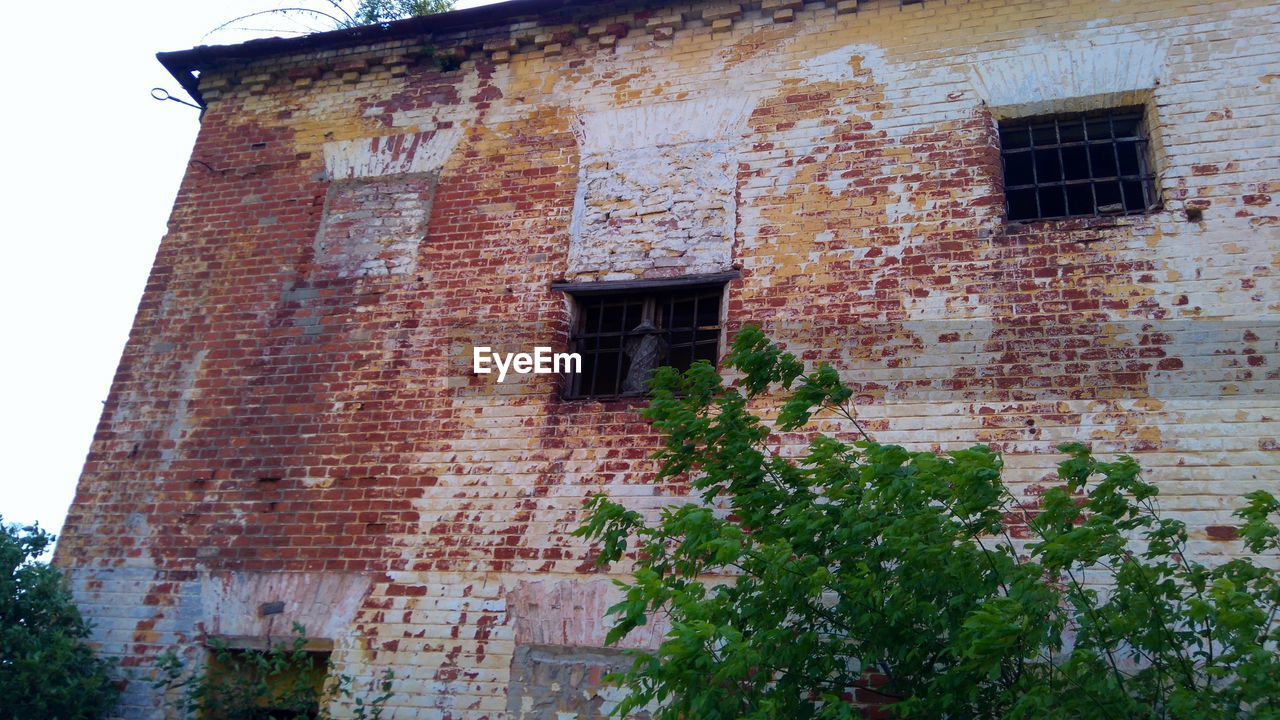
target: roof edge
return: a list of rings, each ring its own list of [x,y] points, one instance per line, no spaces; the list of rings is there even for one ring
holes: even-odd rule
[[[253,40],[233,45],[197,46],[186,50],[158,52],[155,57],[192,98],[204,108],[205,104],[199,92],[197,72],[230,61],[248,61],[315,50],[338,48],[357,44],[376,43],[435,33],[461,31],[506,24],[528,16],[539,16],[554,9],[582,7],[583,3],[575,3],[570,0],[506,0],[504,2],[378,24],[329,31],[290,38],[273,37]]]

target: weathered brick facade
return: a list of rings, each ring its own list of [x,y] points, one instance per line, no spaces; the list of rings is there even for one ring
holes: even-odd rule
[[[1187,521],[1201,557],[1235,554],[1232,498],[1257,487],[1280,490],[1280,331],[1280,123],[1280,5],[1266,0],[1119,2],[1108,0],[882,0],[560,4],[519,0],[470,23],[431,19],[317,44],[269,43],[195,57],[208,110],[57,551],[105,652],[118,657],[128,678],[121,716],[158,716],[146,675],[157,652],[176,645],[194,656],[203,635],[262,636],[301,621],[313,637],[332,640],[340,668],[363,679],[395,668],[394,718],[591,717],[609,702],[591,688],[616,657],[600,647],[611,586],[572,537],[584,496],[605,489],[637,508],[655,509],[682,489],[651,483],[653,438],[630,401],[564,400],[549,375],[507,380],[470,374],[470,345],[565,347],[573,303],[552,282],[666,277],[737,270],[722,310],[727,329],[756,322],[811,361],[832,361],[859,390],[859,410],[878,440],[924,449],[989,443],[1004,449],[1014,490],[1028,493],[1051,478],[1055,444],[1069,439],[1136,456],[1163,488],[1162,507]],[[1145,107],[1162,209],[1143,215],[1012,224],[1004,219],[998,119],[1133,104]],[[278,600],[285,613],[260,618],[259,605]]]

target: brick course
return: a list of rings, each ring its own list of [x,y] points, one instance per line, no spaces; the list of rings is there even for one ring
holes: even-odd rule
[[[680,497],[684,488],[652,483],[654,438],[630,402],[565,401],[546,375],[495,382],[469,373],[469,344],[565,347],[571,311],[552,281],[649,278],[740,269],[726,293],[727,328],[756,322],[811,361],[831,361],[858,390],[859,411],[878,440],[929,450],[987,443],[1005,450],[1010,485],[1028,495],[1052,480],[1056,443],[1082,440],[1101,453],[1132,452],[1162,488],[1162,507],[1187,521],[1200,558],[1228,558],[1240,552],[1230,514],[1238,495],[1259,487],[1279,492],[1277,274],[1280,264],[1280,7],[1264,0],[1145,3],[1010,0],[594,4],[473,31],[283,55],[207,68],[200,80],[209,107],[57,549],[100,642],[130,679],[120,716],[160,717],[145,675],[157,652],[176,646],[195,658],[202,634],[243,626],[261,602],[285,600],[285,615],[332,639],[341,669],[367,681],[390,666],[398,675],[392,718],[501,719],[609,706],[578,691],[612,657],[598,650],[608,585],[572,532],[586,496],[603,489],[648,512]],[[1147,108],[1163,208],[1146,216],[1004,223],[998,118],[1124,104]],[[536,687],[537,677],[575,673],[564,698]]]

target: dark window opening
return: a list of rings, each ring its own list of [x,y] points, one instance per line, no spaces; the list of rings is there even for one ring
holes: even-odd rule
[[[331,654],[329,650],[280,649],[270,650],[225,647],[211,652],[204,691],[205,702],[231,716],[254,720],[293,720],[320,718],[320,705],[325,694]]]
[[[570,351],[580,354],[582,361],[581,372],[567,376],[567,396],[573,398],[613,398],[643,395],[650,375],[657,367],[668,366],[684,371],[700,360],[717,363],[721,330],[720,313],[723,285],[710,287],[636,291],[621,293],[576,296],[577,311],[570,340]]]
[[[1124,108],[1095,113],[1079,113],[1000,122],[999,128],[1004,174],[1007,216],[1009,221],[1022,221],[1087,216],[1103,216],[1146,213],[1157,206],[1153,174],[1148,163],[1148,141],[1141,108]]]

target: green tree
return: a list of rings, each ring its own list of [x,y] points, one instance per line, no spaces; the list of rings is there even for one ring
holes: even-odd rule
[[[357,24],[366,25],[451,11],[455,4],[455,0],[360,0],[353,17]]]
[[[633,580],[620,583],[625,599],[612,609],[611,643],[662,614],[671,626],[655,653],[636,652],[631,668],[613,679],[627,690],[619,715],[652,706],[656,720],[739,718],[857,718],[860,705],[883,703],[885,711],[906,718],[1280,718],[1279,587],[1276,572],[1244,557],[1210,568],[1189,558],[1185,526],[1158,513],[1155,489],[1128,456],[1101,462],[1080,445],[1062,446],[1061,483],[1030,508],[1012,496],[1001,481],[1001,455],[981,446],[941,455],[872,442],[848,406],[852,393],[828,365],[810,372],[753,327],[738,332],[726,362],[739,376],[729,384],[708,364],[656,373],[646,416],[664,438],[658,481],[686,482],[696,497],[649,518],[601,495],[590,500],[586,522],[576,533],[598,542],[600,566],[631,560]],[[1276,498],[1261,491],[1248,495],[1239,515],[1245,548],[1274,562],[1280,551]],[[811,439],[804,451],[782,453],[778,433],[804,433]],[[844,423],[842,433],[810,432],[814,415]],[[780,403],[768,423],[753,413]],[[1008,527],[1017,526],[1030,539],[1015,543]]]
[[[39,560],[54,543],[54,536],[35,526],[20,527],[0,521],[0,718],[7,720],[28,720],[35,718],[54,720],[87,720],[103,716],[114,704],[117,694],[108,676],[109,663],[97,657],[86,642],[91,628],[76,608],[59,569]]]
[[[221,24],[206,35],[211,35],[223,30],[250,30],[291,34],[302,34],[379,24],[453,10],[457,0],[357,0],[353,7],[349,0],[305,0],[287,7],[269,8],[241,15]],[[286,26],[246,27],[246,21],[264,19],[273,18],[287,22]]]

